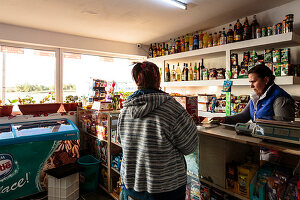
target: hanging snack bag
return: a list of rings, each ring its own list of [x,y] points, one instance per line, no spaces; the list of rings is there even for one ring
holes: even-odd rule
[[[281,61],[281,50],[279,49],[275,50],[273,50],[273,63],[280,63]]]
[[[264,62],[266,63],[273,62],[273,56],[272,55],[273,49],[265,49],[264,52]]]
[[[233,79],[237,79],[238,78],[239,70],[240,72],[239,67],[238,65],[236,66],[232,66],[231,69],[232,76],[230,77]]]
[[[285,62],[290,63],[290,48],[285,48],[281,50],[281,62],[283,63],[287,63]]]
[[[273,74],[276,76],[281,76],[281,63],[274,63],[273,66]]]
[[[232,53],[230,57],[231,65],[231,66],[235,66],[238,65],[238,54],[236,53]]]
[[[223,84],[223,88],[222,92],[231,92],[232,81],[228,80],[225,80]]]

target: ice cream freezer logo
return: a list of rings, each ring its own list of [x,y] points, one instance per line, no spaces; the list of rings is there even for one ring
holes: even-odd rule
[[[13,171],[14,167],[14,162],[13,157],[9,154],[0,154],[0,180],[1,180],[6,177]]]

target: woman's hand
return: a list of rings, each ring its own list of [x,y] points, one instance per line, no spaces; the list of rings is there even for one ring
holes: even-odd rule
[[[220,123],[224,123],[225,121],[225,117],[214,117],[210,119],[210,122],[214,121],[218,121]]]

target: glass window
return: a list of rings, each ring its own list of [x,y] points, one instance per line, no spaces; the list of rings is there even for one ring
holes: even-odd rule
[[[92,79],[98,79],[105,80],[109,82],[115,81],[116,83],[115,91],[122,91],[127,92],[136,90],[136,86],[132,80],[131,73],[133,60],[120,58],[103,57],[99,56],[69,53],[63,53],[63,98],[65,101],[65,97],[69,95],[78,96],[83,96],[87,97],[91,96],[91,88],[93,85]]]
[[[55,90],[55,74],[56,62],[55,51],[45,51],[33,49],[25,48],[18,48],[5,46],[1,46],[0,59],[0,73],[2,81],[1,83],[2,87],[1,94],[1,98],[5,103],[9,104],[9,102],[15,99],[19,99],[24,100],[31,97],[36,103],[40,103],[50,93],[54,94]],[[48,102],[55,102],[51,97]]]

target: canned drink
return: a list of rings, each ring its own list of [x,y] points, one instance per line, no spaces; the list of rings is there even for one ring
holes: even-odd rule
[[[272,33],[272,28],[271,27],[267,27],[267,35],[270,36],[274,33]]]
[[[257,28],[256,33],[256,38],[260,38],[261,36],[261,29],[259,28]]]
[[[275,25],[273,25],[273,31],[274,35],[277,35],[277,31],[275,30],[277,30],[277,26]]]
[[[286,28],[285,32],[288,33],[289,32],[293,32],[293,22],[287,22],[286,24]]]
[[[282,23],[279,23],[275,26],[277,26],[276,30],[277,34],[282,34]]]
[[[283,20],[282,23],[282,33],[286,33],[286,20]]]

